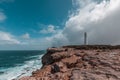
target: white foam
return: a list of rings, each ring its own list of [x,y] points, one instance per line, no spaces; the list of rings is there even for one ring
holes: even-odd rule
[[[15,67],[2,70],[2,71],[6,72],[0,75],[0,80],[9,80],[16,79],[17,80],[17,78],[19,78],[23,76],[30,76],[32,72],[36,70],[36,69],[40,69],[42,65],[41,61],[41,57],[44,55],[41,55],[36,58],[38,59],[29,60],[31,61],[26,61],[24,65],[20,66],[19,65]]]

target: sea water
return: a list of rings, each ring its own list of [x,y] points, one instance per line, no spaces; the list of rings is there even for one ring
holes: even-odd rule
[[[36,70],[36,69],[40,69],[41,65],[42,66],[41,62],[41,58],[45,53],[47,51],[41,50],[43,51],[0,51],[0,80],[10,80],[14,79],[16,80],[21,77],[24,76],[30,76],[32,72]]]

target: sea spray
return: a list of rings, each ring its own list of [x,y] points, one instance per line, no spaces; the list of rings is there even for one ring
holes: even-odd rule
[[[36,69],[40,69],[42,65],[41,62],[41,57],[45,54],[41,54],[41,55],[32,56],[30,57],[34,59],[29,60],[24,62],[24,64],[20,65],[16,65],[15,67],[7,68],[4,69],[4,68],[0,70],[1,74],[0,75],[0,80],[8,80],[17,79],[23,76],[30,76],[34,70],[35,72]]]

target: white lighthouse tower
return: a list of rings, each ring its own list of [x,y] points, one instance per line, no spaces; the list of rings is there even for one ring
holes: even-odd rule
[[[84,32],[84,45],[87,45],[87,32]]]

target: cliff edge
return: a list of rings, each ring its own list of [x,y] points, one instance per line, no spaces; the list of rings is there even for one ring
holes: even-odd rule
[[[101,45],[84,45],[82,46],[64,46],[60,48],[50,48],[48,49],[46,54],[42,57],[42,64],[43,64],[42,68],[37,70],[33,72],[32,71],[32,76],[29,76],[23,77],[20,79],[18,80],[120,80],[120,46]]]

